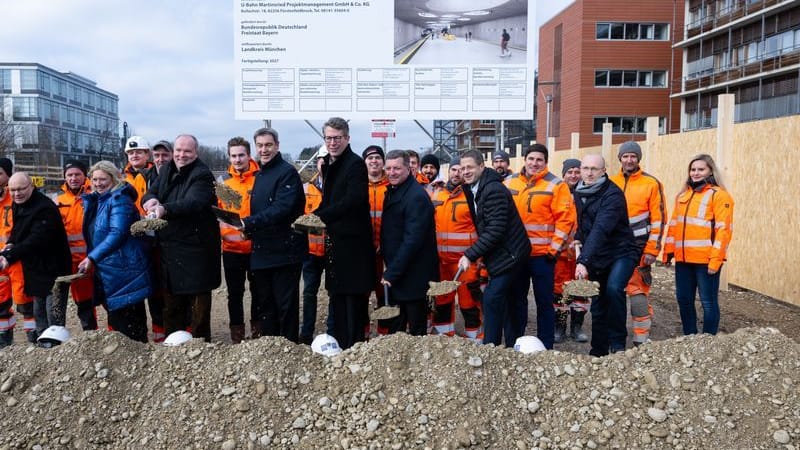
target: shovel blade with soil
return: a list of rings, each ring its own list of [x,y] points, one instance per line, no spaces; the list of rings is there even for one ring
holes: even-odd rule
[[[429,286],[427,293],[426,293],[428,297],[432,297],[449,294],[457,290],[461,283],[458,279],[462,273],[464,269],[459,268],[453,279],[454,280],[446,280],[437,282],[431,281],[428,282]]]
[[[215,191],[216,195],[223,203],[231,206],[237,210],[241,208],[242,196],[241,194],[226,184],[224,183],[215,182]]]
[[[379,320],[384,320],[396,318],[400,315],[400,311],[399,307],[389,305],[389,286],[384,283],[384,305],[374,310],[372,314],[372,319]]]
[[[167,221],[163,219],[153,218],[144,218],[133,223],[130,227],[130,231],[133,236],[140,236],[145,234],[149,231],[156,231],[165,228],[167,225]]]
[[[296,230],[310,232],[314,234],[322,234],[325,230],[326,225],[319,217],[314,214],[306,214],[299,217],[295,220],[291,226]]]

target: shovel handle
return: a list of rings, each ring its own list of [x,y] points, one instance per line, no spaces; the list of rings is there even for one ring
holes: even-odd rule
[[[454,282],[457,281],[464,271],[464,269],[459,267],[453,279]]]
[[[581,253],[581,249],[582,245],[580,242],[576,242],[574,245],[575,250],[576,260],[580,258]]]
[[[384,306],[389,306],[389,285],[387,284],[383,284],[384,296]]]

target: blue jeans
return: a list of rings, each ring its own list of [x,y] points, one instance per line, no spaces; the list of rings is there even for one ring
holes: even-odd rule
[[[303,314],[300,332],[300,337],[313,337],[315,331],[315,327],[317,314],[317,297],[325,264],[325,258],[308,254],[302,264],[303,291]]]
[[[549,260],[544,256],[535,256],[529,258],[524,269],[519,274],[514,290],[514,303],[509,315],[509,325],[505,330],[506,338],[513,343],[519,337],[525,335],[528,315],[528,289],[532,280],[537,312],[537,336],[547,349],[553,349],[554,336],[555,311],[553,306],[554,298],[554,276],[555,260]]]
[[[514,306],[514,296],[512,290],[518,277],[524,266],[522,261],[513,268],[499,275],[490,278],[483,295],[484,333],[483,344],[492,344],[499,346],[502,341],[504,328],[506,328],[509,314]],[[506,336],[506,347],[513,347],[515,341]]]
[[[714,335],[718,332],[720,317],[718,298],[720,275],[719,271],[713,275],[707,274],[708,266],[704,264],[697,264],[677,262],[675,266],[675,274],[676,294],[684,335],[697,334],[697,315],[695,307],[695,293],[699,290],[700,301],[703,308],[703,332]]]
[[[590,270],[589,278],[600,283],[599,295],[593,298],[591,306],[592,322],[592,331],[590,356],[604,356],[610,352],[617,352],[625,349],[627,334],[627,309],[625,289],[636,265],[638,264],[638,260],[630,258],[618,258],[608,267],[599,271]]]

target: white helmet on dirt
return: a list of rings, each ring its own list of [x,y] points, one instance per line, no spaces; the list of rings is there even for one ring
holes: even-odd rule
[[[54,325],[44,330],[38,338],[36,342],[49,344],[54,345],[58,345],[64,343],[70,339],[70,334],[66,328],[62,326]]]
[[[514,346],[514,350],[526,354],[536,353],[538,352],[545,351],[546,349],[542,342],[538,338],[534,336],[522,336],[516,340]]]
[[[342,352],[337,340],[333,337],[327,334],[321,334],[316,336],[312,342],[311,347],[313,352],[327,356],[333,356]]]
[[[169,346],[178,346],[187,342],[191,340],[193,336],[188,332],[183,330],[179,330],[172,333],[167,336],[162,345]]]

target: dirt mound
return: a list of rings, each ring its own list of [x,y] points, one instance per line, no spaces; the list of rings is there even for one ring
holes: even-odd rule
[[[490,346],[478,346],[459,338],[394,336],[375,339],[329,359],[279,338],[265,338],[233,346],[194,341],[178,348],[135,343],[116,333],[90,331],[51,351],[19,344],[0,351],[1,448],[250,448],[273,447],[322,448],[685,448],[774,448],[800,441],[800,345],[773,329],[743,329],[729,335],[688,337],[656,342],[602,359],[553,351],[529,356]]]

